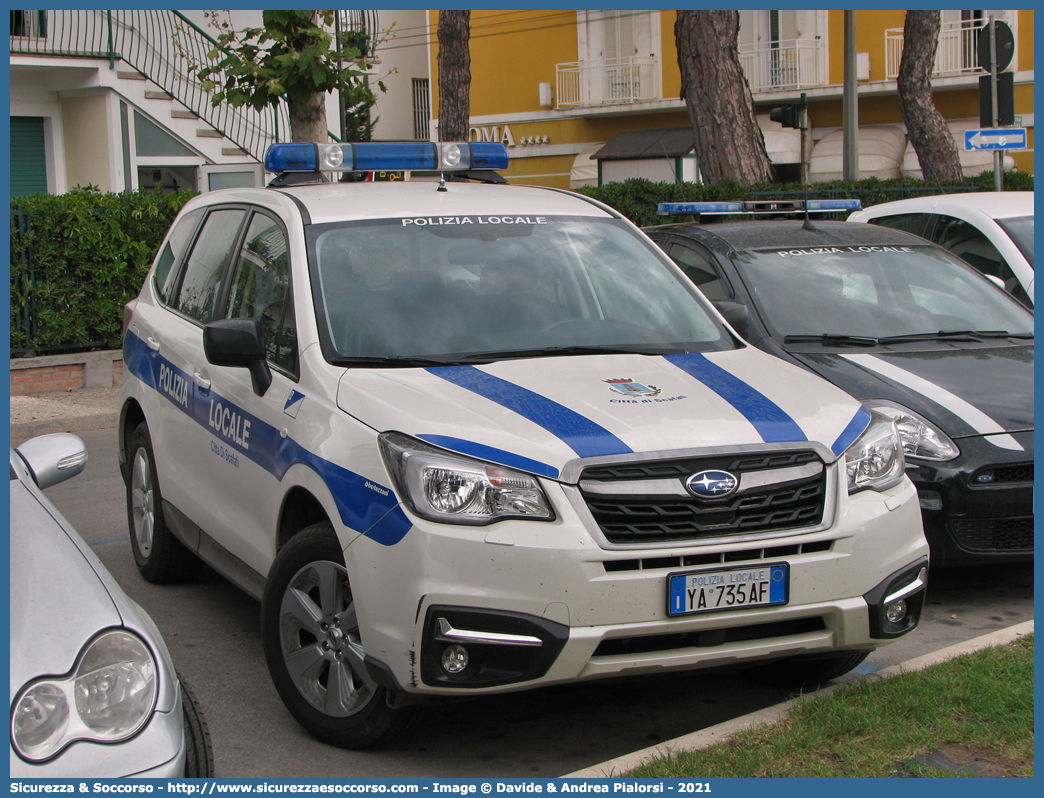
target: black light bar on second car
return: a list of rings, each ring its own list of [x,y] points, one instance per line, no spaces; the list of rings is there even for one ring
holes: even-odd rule
[[[493,142],[464,142],[374,142],[352,143],[279,143],[270,145],[265,156],[265,171],[277,174],[292,172],[322,172],[429,171],[452,172],[507,169],[508,155],[504,144]]]
[[[856,211],[862,208],[861,200],[855,199],[831,200],[803,200],[773,200],[702,202],[659,203],[657,207],[657,215],[772,215]]]

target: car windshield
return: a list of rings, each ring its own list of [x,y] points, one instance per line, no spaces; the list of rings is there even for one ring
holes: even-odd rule
[[[803,336],[847,336],[870,339],[953,331],[1004,331],[1013,335],[1032,335],[1034,317],[1009,296],[989,284],[983,277],[943,249],[933,246],[839,246],[734,252],[734,261],[767,328],[774,337]]]
[[[1034,215],[997,219],[997,223],[1004,229],[1019,249],[1031,267],[1034,263],[1033,256],[1034,234]]]
[[[435,362],[472,362],[549,354],[563,355],[615,351],[661,354],[728,349],[737,346],[688,282],[663,261],[654,247],[619,220],[572,217],[465,217],[375,220],[310,226],[308,240],[313,293],[324,349],[332,362],[365,365],[368,359],[429,359]]]

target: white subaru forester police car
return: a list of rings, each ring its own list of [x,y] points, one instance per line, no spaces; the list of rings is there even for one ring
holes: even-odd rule
[[[276,687],[290,712],[313,736],[349,748],[385,741],[411,727],[425,698],[472,696],[626,674],[750,663],[777,682],[818,683],[852,670],[870,651],[915,628],[923,605],[928,562],[919,509],[894,425],[820,378],[748,346],[656,246],[620,214],[593,200],[563,191],[502,184],[507,151],[496,143],[273,144],[265,168],[279,176],[268,188],[218,190],[188,202],[171,228],[138,298],[127,307],[119,444],[134,557],[144,578],[158,583],[190,578],[204,561],[261,601],[265,655]],[[403,170],[405,181],[345,180],[378,170]],[[456,170],[473,181],[440,179]]]

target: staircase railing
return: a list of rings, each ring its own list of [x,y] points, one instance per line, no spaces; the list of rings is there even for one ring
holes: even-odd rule
[[[210,94],[195,77],[199,66],[209,63],[208,54],[219,46],[214,39],[176,10],[50,10],[45,12],[31,11],[12,11],[12,34],[10,38],[10,54],[108,58],[110,69],[119,60],[138,71],[236,145],[260,162],[269,144],[289,137],[289,120],[285,104],[259,112],[247,107],[233,107],[227,104],[212,105]]]

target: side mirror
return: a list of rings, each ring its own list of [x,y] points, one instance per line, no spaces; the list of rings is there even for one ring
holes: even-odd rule
[[[255,319],[225,319],[207,324],[204,328],[203,344],[206,357],[211,364],[218,366],[247,368],[250,373],[254,392],[259,396],[264,396],[272,382],[271,372],[268,365],[260,327]]]
[[[55,433],[32,438],[21,444],[16,450],[26,465],[39,488],[44,489],[74,477],[83,471],[88,461],[88,454],[84,443],[78,436],[68,433]]]
[[[718,300],[711,302],[714,306],[722,315],[738,334],[746,338],[749,327],[749,313],[747,307],[744,303],[732,300]]]

